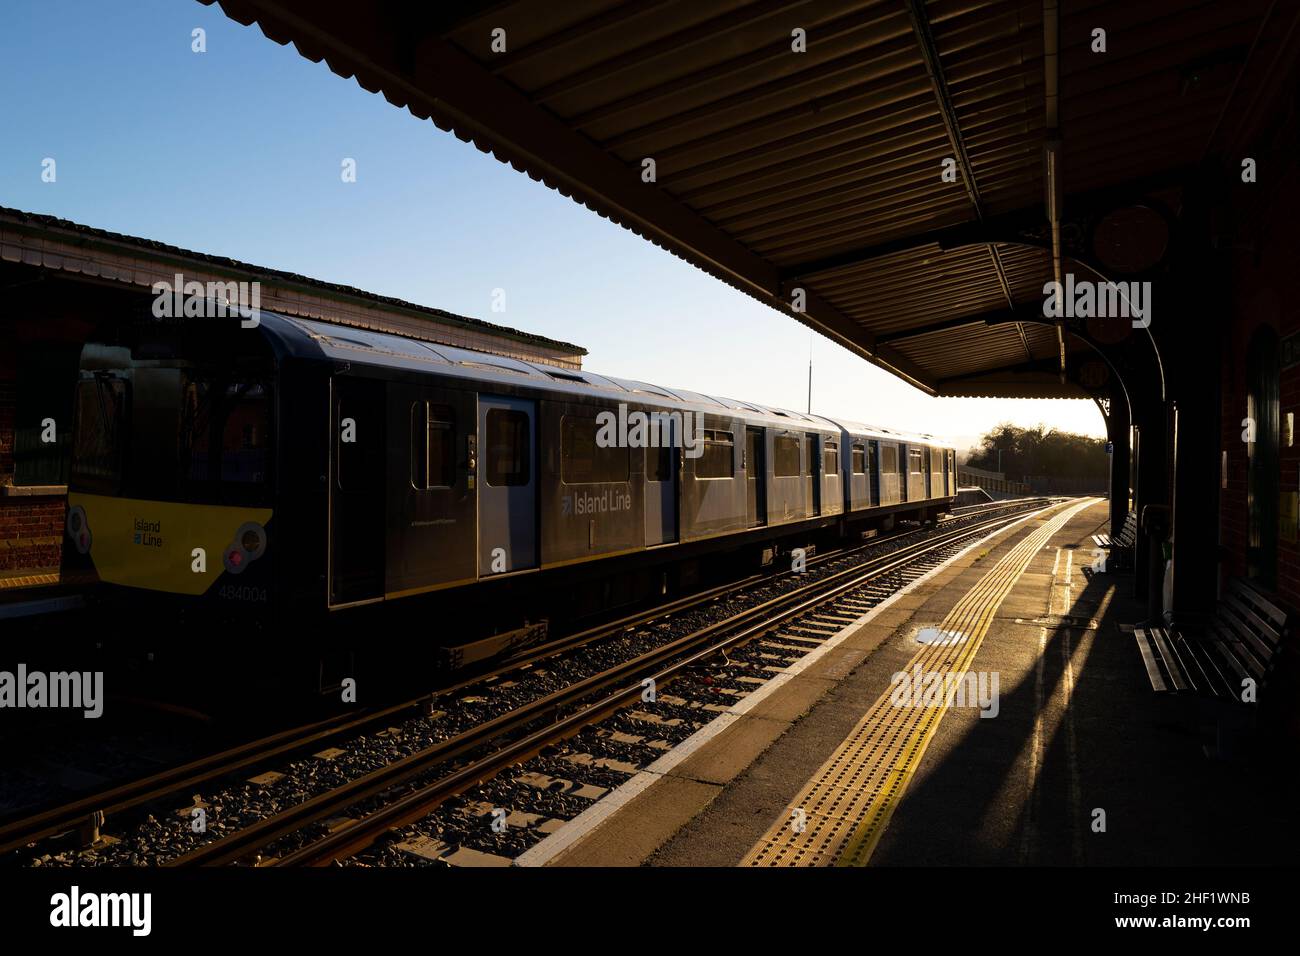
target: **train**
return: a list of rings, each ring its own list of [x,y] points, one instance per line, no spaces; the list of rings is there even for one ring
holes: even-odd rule
[[[956,494],[956,451],[934,438],[473,350],[262,310],[254,321],[140,319],[107,323],[83,347],[77,381],[64,558],[65,577],[84,583],[98,601],[130,604],[140,617],[172,610],[191,621],[234,627],[305,629],[316,635],[391,637],[457,651],[461,662],[537,639],[540,613],[576,616],[694,587],[721,562],[780,563],[791,550],[835,539],[868,537],[901,521],[930,522],[951,506]]]

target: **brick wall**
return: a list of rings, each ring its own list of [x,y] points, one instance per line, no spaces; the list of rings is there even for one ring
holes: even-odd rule
[[[64,499],[60,497],[0,497],[0,577],[18,573],[50,570],[58,567],[61,556],[61,532],[64,520]]]
[[[1269,192],[1268,201],[1257,208],[1258,227],[1253,246],[1239,255],[1233,266],[1233,311],[1231,328],[1225,340],[1221,376],[1223,398],[1221,447],[1228,455],[1227,486],[1220,491],[1220,543],[1223,549],[1225,576],[1236,576],[1245,573],[1248,526],[1247,519],[1248,448],[1242,438],[1242,421],[1247,412],[1247,356],[1251,338],[1261,326],[1271,327],[1280,339],[1300,329],[1300,311],[1294,302],[1294,220],[1300,213],[1300,189],[1294,177],[1279,175],[1280,183]],[[1280,419],[1282,439],[1279,455],[1279,494],[1300,491],[1300,440],[1287,448],[1285,432],[1288,411],[1300,419],[1300,366],[1280,371]],[[1283,539],[1279,532],[1277,556],[1277,597],[1292,609],[1300,610],[1300,547]]]
[[[4,486],[12,485],[14,474],[13,458],[16,394],[14,359],[15,349],[11,341],[0,336],[0,581],[26,573],[50,571],[59,567],[65,504],[62,496],[17,496],[4,494]]]
[[[14,367],[14,346],[11,340],[5,338],[0,330],[0,485],[12,483],[14,468],[14,442],[16,387],[16,371]]]

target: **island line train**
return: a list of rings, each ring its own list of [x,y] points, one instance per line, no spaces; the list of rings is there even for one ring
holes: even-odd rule
[[[170,611],[191,622],[235,629],[267,648],[267,627],[311,634],[317,644],[353,654],[358,636],[453,649],[458,664],[538,638],[537,613],[573,617],[698,585],[713,561],[771,563],[795,546],[873,534],[903,519],[928,522],[950,506],[956,494],[956,452],[931,438],[386,334],[261,311],[254,329],[227,318],[111,322],[82,348],[63,563],[68,580],[92,583],[93,601],[127,604],[145,617]],[[649,419],[663,426],[659,438],[623,433]],[[615,421],[620,441],[600,440]]]

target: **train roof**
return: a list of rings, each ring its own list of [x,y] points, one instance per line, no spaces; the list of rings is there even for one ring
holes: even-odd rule
[[[855,437],[863,437],[881,440],[898,441],[947,447],[951,447],[950,443],[936,436],[923,433],[914,433],[889,429],[879,426],[865,424],[843,419],[834,419],[836,425]]]
[[[281,350],[300,357],[323,357],[332,361],[359,362],[373,366],[424,372],[436,370],[443,375],[489,382],[605,397],[612,393],[641,405],[717,414],[727,412],[748,421],[761,421],[773,426],[803,430],[846,431],[860,437],[941,444],[932,436],[910,435],[879,428],[760,404],[599,374],[585,370],[568,369],[382,332],[376,332],[320,321],[287,316],[261,310],[259,327],[279,343]]]

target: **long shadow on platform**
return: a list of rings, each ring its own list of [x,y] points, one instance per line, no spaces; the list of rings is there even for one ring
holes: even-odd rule
[[[1145,609],[1128,597],[1131,577],[1095,574],[1076,597],[1066,617],[1087,619],[1106,603],[1096,630],[1048,625],[1040,685],[1037,661],[1041,632],[1037,626],[999,618],[977,657],[976,668],[986,668],[1004,654],[1023,676],[1013,688],[1002,688],[999,716],[982,720],[972,711],[950,711],[871,861],[873,865],[981,864],[1112,865],[1254,864],[1292,862],[1298,827],[1286,811],[1293,806],[1294,784],[1277,771],[1279,755],[1262,750],[1246,761],[1229,764],[1209,760],[1203,753],[1196,700],[1155,696],[1147,682],[1133,638],[1117,625],[1141,619]],[[1064,706],[1068,660],[1074,681],[1069,709]],[[1037,725],[1041,685],[1044,718]],[[1032,774],[1036,750],[1039,770]]]

